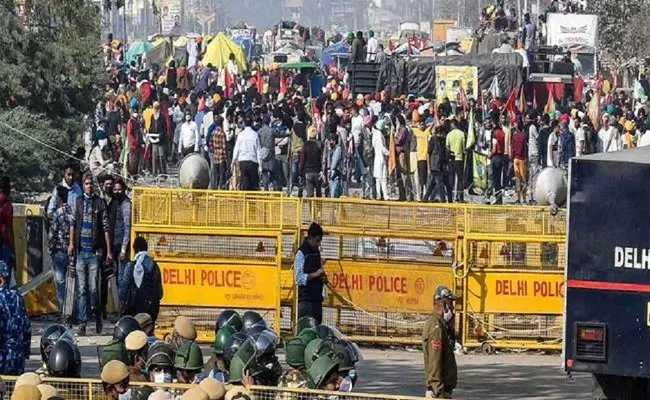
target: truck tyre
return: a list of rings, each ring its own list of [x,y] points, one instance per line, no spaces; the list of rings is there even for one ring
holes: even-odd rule
[[[594,384],[593,391],[593,400],[622,400],[649,399],[648,395],[650,386],[650,380],[643,378],[637,378],[621,376],[606,375],[594,374],[593,379]]]

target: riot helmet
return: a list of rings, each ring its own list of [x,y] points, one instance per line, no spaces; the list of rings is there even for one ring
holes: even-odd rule
[[[268,329],[265,324],[257,324],[249,329],[246,333],[249,337],[254,335],[258,335],[263,332],[268,330]]]
[[[254,341],[246,338],[237,351],[233,356],[230,365],[229,376],[230,378],[229,382],[234,384],[241,383],[243,375],[245,371],[249,371],[252,377],[259,375],[264,370],[258,363],[256,357],[256,349]]]
[[[348,371],[354,368],[355,361],[353,361],[352,355],[347,346],[339,341],[336,342],[328,343],[332,349],[334,353],[330,356],[334,361],[338,363],[339,367],[339,371]]]
[[[45,328],[41,336],[40,345],[40,350],[42,361],[45,363],[47,363],[49,356],[51,350],[54,344],[66,333],[67,329],[66,327],[60,324],[52,324]]]
[[[276,350],[279,343],[279,339],[277,335],[273,332],[267,329],[259,333],[255,333],[249,336],[255,345],[256,349],[256,356],[259,360],[259,358],[265,355],[274,355]]]
[[[319,325],[315,328],[319,338],[326,340],[330,340],[341,339],[342,337],[341,333],[336,329],[330,326],[326,325]]]
[[[194,342],[185,342],[176,352],[174,362],[174,368],[178,370],[191,371],[199,371],[203,369],[203,357],[199,345]]]
[[[233,335],[225,342],[223,352],[224,357],[228,360],[232,360],[233,356],[238,350],[243,342],[246,341],[247,336],[243,332],[238,332]]]
[[[226,325],[219,329],[216,334],[213,348],[213,352],[219,355],[223,355],[225,345],[232,336],[238,332],[233,326]]]
[[[154,366],[167,367],[171,368],[174,363],[174,352],[171,346],[167,343],[159,341],[153,344],[149,349],[147,355],[147,361],[146,368],[151,372]]]
[[[243,332],[248,334],[249,330],[254,327],[262,325],[262,326],[266,327],[266,323],[260,314],[254,311],[246,311],[242,317],[243,326],[242,328]]]
[[[141,329],[140,325],[134,317],[130,316],[124,316],[115,324],[113,335],[113,339],[124,342],[129,333]]]
[[[314,385],[316,389],[323,389],[326,385],[334,380],[338,381],[339,364],[327,355],[323,355],[318,357],[308,369],[307,373]]]
[[[81,358],[79,349],[76,345],[67,340],[59,340],[54,345],[51,350],[47,364],[47,369],[50,376],[59,377],[76,378],[80,377],[81,367]]]
[[[286,362],[289,366],[295,369],[304,369],[305,365],[305,355],[304,357],[306,347],[304,343],[300,338],[296,337],[286,342],[285,346]]]
[[[100,369],[110,361],[113,360],[118,360],[124,363],[128,362],[128,355],[125,344],[121,341],[113,339],[104,345],[98,345],[97,350],[98,358]]]
[[[333,351],[330,345],[326,342],[319,338],[314,340],[313,340],[306,346],[304,355],[305,367],[307,369],[309,369],[315,360],[320,356],[325,355],[329,356],[332,355]]]
[[[298,334],[297,338],[299,338],[303,343],[306,347],[312,340],[319,338],[317,331],[313,328],[305,328]]]
[[[217,319],[215,328],[215,332],[217,332],[223,328],[223,327],[228,326],[233,327],[237,331],[242,330],[243,324],[242,318],[235,310],[229,309],[222,311]]]
[[[299,333],[302,331],[307,328],[316,328],[318,325],[317,321],[312,317],[310,316],[302,316],[297,322],[296,332]]]

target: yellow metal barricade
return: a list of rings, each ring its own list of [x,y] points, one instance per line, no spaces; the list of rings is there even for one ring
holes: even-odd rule
[[[431,300],[436,287],[441,284],[453,288],[462,282],[455,279],[453,270],[462,248],[458,233],[464,222],[463,209],[454,205],[444,205],[380,202],[357,200],[305,199],[303,203],[303,236],[312,221],[320,223],[326,233],[321,246],[321,255],[329,281],[323,320],[335,325],[346,335],[359,342],[395,343],[416,344],[421,342],[422,326],[431,313]]]
[[[260,386],[251,386],[248,390],[255,400],[317,400],[328,399],[334,397],[338,400],[421,400],[421,397],[378,394],[334,392],[316,390],[283,388]],[[57,391],[59,396],[69,400],[106,400],[107,397],[104,392],[102,382],[96,379],[43,378],[43,383],[53,386]],[[193,385],[179,384],[161,384],[149,382],[129,382],[132,389],[144,386],[148,386],[155,390],[161,389],[169,392],[178,398]],[[5,395],[6,400],[11,397],[17,377],[13,376],[1,376],[5,382],[7,391]],[[226,385],[227,390],[232,386]]]
[[[463,328],[463,345],[468,348],[482,346],[487,351],[493,347],[516,348],[561,349],[564,284],[566,217],[563,211],[559,215],[552,216],[547,208],[537,207],[510,207],[468,207],[466,215],[465,250],[464,270],[465,276],[463,309],[466,315]]]
[[[210,342],[214,340],[214,328],[217,315],[223,308],[258,311],[277,330],[290,328],[290,323],[281,324],[282,312],[280,307],[281,265],[290,265],[298,233],[300,218],[300,199],[283,197],[279,192],[247,192],[146,188],[133,188],[133,219],[132,236],[142,236],[147,239],[150,251],[161,267],[163,276],[164,294],[157,332],[159,336],[168,333],[177,314],[193,318],[198,328],[199,340]]]

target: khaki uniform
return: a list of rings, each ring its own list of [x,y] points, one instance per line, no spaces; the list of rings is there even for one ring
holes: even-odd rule
[[[442,398],[451,398],[451,394],[457,383],[457,367],[454,352],[454,346],[455,342],[453,337],[448,330],[447,325],[443,318],[438,316],[433,316],[427,322],[424,328],[422,337],[423,341],[424,361],[427,392],[427,397]]]

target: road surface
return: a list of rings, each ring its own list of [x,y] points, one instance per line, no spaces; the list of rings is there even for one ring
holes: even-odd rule
[[[545,399],[549,400],[570,399],[590,399],[591,378],[587,375],[576,375],[571,381],[561,369],[561,356],[557,354],[546,355],[533,352],[523,353],[502,353],[493,355],[471,354],[458,355],[459,377],[458,387],[454,394],[456,399],[492,399],[496,400],[527,399]],[[422,352],[416,349],[394,348],[362,348],[363,360],[356,366],[360,376],[354,391],[378,394],[395,394],[420,396],[424,394],[423,378],[424,380]],[[82,372],[83,377],[95,378],[99,376],[96,345],[108,342],[110,336],[88,336],[79,339],[83,365]],[[26,371],[34,371],[39,365],[40,355],[39,351],[40,335],[45,323],[38,321],[33,321],[32,354],[26,366]],[[202,348],[206,362],[211,353],[211,347],[205,344]],[[112,332],[112,324],[106,324],[104,333]],[[95,328],[92,324],[88,328],[89,335]],[[283,351],[279,350],[280,360],[284,358]]]

